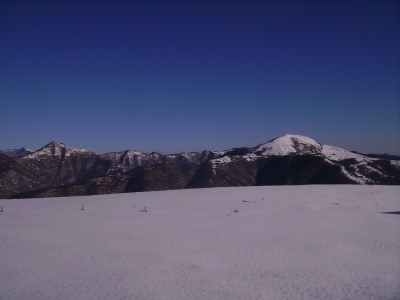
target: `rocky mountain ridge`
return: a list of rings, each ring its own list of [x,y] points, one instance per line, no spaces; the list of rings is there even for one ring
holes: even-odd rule
[[[377,157],[369,157],[359,153],[354,153],[338,147],[323,145],[308,137],[299,135],[285,135],[254,147],[235,148],[223,151],[204,151],[164,155],[156,152],[148,153],[131,150],[103,154],[99,155],[84,149],[73,149],[59,142],[54,141],[34,152],[19,152],[25,154],[15,155],[18,151],[0,152],[0,198],[81,195],[123,192],[202,187],[252,185],[299,184],[323,183],[328,184],[400,184],[400,172],[399,161]]]
[[[0,153],[8,156],[12,158],[14,158],[18,159],[30,154],[34,152],[33,150],[28,149],[24,147],[22,148],[16,149],[12,149],[0,150]]]

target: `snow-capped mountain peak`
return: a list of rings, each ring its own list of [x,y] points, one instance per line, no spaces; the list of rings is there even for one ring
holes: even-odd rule
[[[35,152],[24,157],[22,158],[37,158],[43,156],[62,156],[60,157],[71,156],[72,154],[81,153],[88,153],[90,152],[85,149],[76,149],[69,147],[62,143],[57,141],[53,141],[48,144]]]
[[[287,134],[271,140],[252,149],[251,148],[251,152],[259,155],[268,156],[275,156],[291,155],[320,154],[322,150],[323,146],[315,140],[305,136],[299,135]]]
[[[305,136],[288,134],[274,139],[268,142],[251,149],[249,152],[259,156],[294,156],[309,155],[323,157],[328,163],[337,164],[341,168],[343,173],[354,182],[363,184],[375,182],[367,174],[374,174],[377,176],[388,177],[382,172],[382,168],[376,167],[373,163],[376,159],[372,158],[337,147],[327,145],[323,145],[315,140]]]

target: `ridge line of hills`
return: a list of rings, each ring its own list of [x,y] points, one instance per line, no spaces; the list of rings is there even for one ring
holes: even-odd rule
[[[83,149],[73,149],[59,142],[53,141],[36,151],[24,148],[0,151],[0,198],[19,198],[87,195],[173,189],[230,186],[263,185],[320,184],[400,184],[400,157],[386,154],[382,155],[366,155],[336,147],[321,144],[306,136],[288,134],[253,147],[234,148],[223,151],[186,152],[164,155],[156,152],[148,153],[132,150],[99,154]]]

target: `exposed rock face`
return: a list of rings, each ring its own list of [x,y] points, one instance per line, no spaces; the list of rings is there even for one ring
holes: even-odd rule
[[[35,174],[28,169],[23,166],[20,162],[15,160],[10,157],[0,153],[0,198],[9,198],[18,193],[21,192],[38,190],[38,189],[46,187],[46,185],[37,180]]]
[[[286,135],[252,148],[242,147],[219,152],[207,151],[164,155],[154,152],[149,154],[130,150],[99,155],[89,151],[74,149],[58,142],[52,142],[37,151],[18,158],[13,158],[0,153],[0,198],[17,197],[38,197],[84,195],[191,188],[230,186],[263,185],[320,184],[400,184],[400,164],[398,160],[382,159],[382,156],[371,157],[332,146],[322,145],[314,140],[304,136]]]

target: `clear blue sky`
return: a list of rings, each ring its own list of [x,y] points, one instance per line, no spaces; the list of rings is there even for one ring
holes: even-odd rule
[[[55,139],[71,146],[101,152],[129,149],[167,153],[208,149],[219,150],[237,146],[253,146],[287,133],[306,135],[323,143],[363,152],[400,154],[400,31],[400,5],[397,1],[116,1],[0,1],[0,148],[26,147],[36,149]]]

